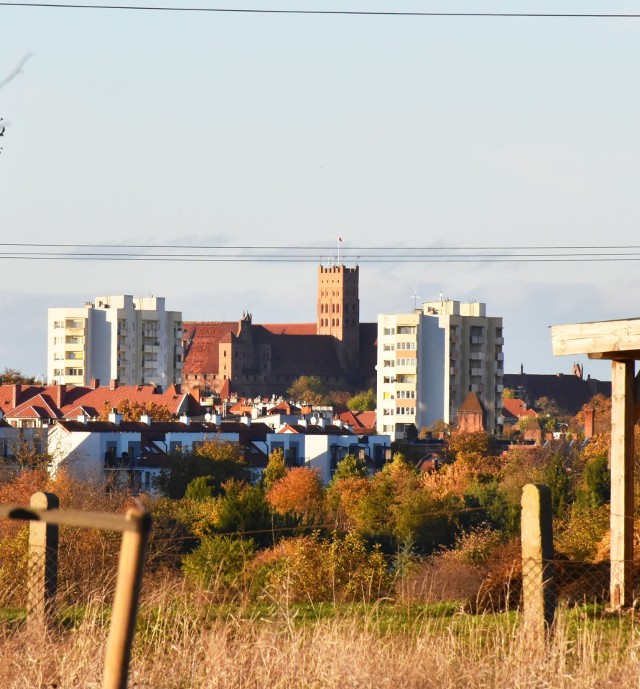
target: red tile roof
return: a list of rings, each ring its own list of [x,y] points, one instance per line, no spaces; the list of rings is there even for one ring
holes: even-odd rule
[[[26,412],[31,406],[42,411],[41,418],[61,418],[76,412],[80,406],[91,416],[98,416],[107,408],[116,407],[125,400],[142,404],[149,403],[166,406],[171,413],[176,415],[185,411],[191,397],[186,393],[178,393],[175,386],[171,386],[165,393],[159,392],[155,385],[119,386],[114,389],[108,386],[94,388],[82,386],[18,386],[16,390],[9,389],[15,386],[0,386],[0,407],[6,417],[13,418],[33,418],[33,412]],[[13,398],[17,396],[17,404],[13,406]]]
[[[240,324],[236,322],[183,322],[184,360],[183,374],[195,373],[202,374],[211,374],[218,373],[219,367],[219,352],[218,345],[223,342],[231,342],[231,333],[238,335]]]
[[[523,400],[515,398],[503,399],[503,416],[507,417],[512,416],[518,419],[523,416],[537,416],[535,411],[527,407],[527,405]]]
[[[274,335],[317,335],[317,323],[299,323],[297,324],[261,324],[262,327]]]

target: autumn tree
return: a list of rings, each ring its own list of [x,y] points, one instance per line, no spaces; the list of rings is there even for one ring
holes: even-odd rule
[[[598,393],[593,398],[583,405],[579,412],[571,419],[569,426],[572,431],[578,433],[583,432],[585,424],[585,411],[592,410],[594,414],[594,426],[593,430],[595,435],[609,433],[611,428],[611,398]]]
[[[10,385],[19,384],[32,385],[36,384],[36,378],[34,377],[25,376],[22,372],[16,369],[5,367],[0,373],[0,384]]]
[[[302,523],[308,524],[321,523],[323,517],[324,499],[324,491],[318,471],[304,467],[295,467],[287,470],[284,477],[276,481],[267,492],[266,496],[268,502],[276,513],[284,516],[293,515]]]
[[[291,399],[314,405],[323,405],[328,403],[329,399],[325,385],[318,376],[309,376],[303,375],[296,379],[289,388],[287,392]]]
[[[373,389],[369,388],[368,390],[360,392],[353,396],[347,403],[349,409],[354,412],[358,412],[371,411],[376,409],[376,395]]]
[[[263,473],[263,483],[266,490],[270,489],[273,484],[278,480],[284,477],[286,473],[286,466],[284,452],[281,448],[276,448],[270,453],[268,463]]]
[[[455,460],[464,466],[470,471],[475,472],[491,472],[495,467],[495,462],[490,453],[489,440],[488,434],[484,432],[469,432],[463,431],[451,435],[447,441],[448,452],[455,458]]]
[[[332,480],[333,483],[350,477],[361,478],[367,477],[368,473],[366,462],[352,454],[347,454],[343,459],[338,462]]]
[[[224,482],[230,479],[248,480],[248,470],[240,446],[235,442],[210,439],[190,451],[172,455],[169,459],[169,466],[163,470],[157,480],[156,485],[162,494],[178,500],[184,496],[188,485],[197,477],[207,477],[214,496],[220,494]]]
[[[160,404],[153,402],[140,402],[123,399],[114,406],[106,402],[98,419],[102,421],[107,421],[114,407],[117,413],[122,415],[124,421],[139,421],[142,415],[146,415],[156,422],[168,422],[174,420],[175,416],[171,413],[166,404]]]

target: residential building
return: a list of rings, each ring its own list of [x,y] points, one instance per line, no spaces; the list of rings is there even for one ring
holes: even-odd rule
[[[237,443],[250,470],[257,469],[260,474],[267,464],[267,457],[253,441],[264,440],[269,429],[265,425],[240,422],[192,422],[187,416],[173,422],[156,422],[144,415],[137,421],[124,421],[120,414],[111,413],[106,421],[94,421],[81,414],[75,419],[66,419],[55,422],[48,435],[49,452],[53,460],[50,470],[54,475],[60,468],[64,468],[81,480],[125,486],[135,491],[153,491],[155,479],[164,468],[168,467],[172,457],[193,450],[205,441],[228,442]]]
[[[59,384],[88,385],[92,379],[117,380],[123,385],[154,384],[164,387],[181,382],[183,361],[181,313],[165,310],[165,299],[161,297],[134,297],[130,295],[99,297],[81,307],[53,308],[48,309],[48,354],[47,373],[49,382]]]
[[[119,386],[115,380],[108,386],[101,386],[99,381],[94,379],[90,386],[52,385],[47,386],[14,384],[8,385],[0,385],[0,412],[11,426],[22,429],[31,428],[47,428],[57,420],[68,419],[75,419],[79,416],[85,416],[91,419],[103,417],[114,408],[121,407],[124,403],[150,409],[155,406],[165,409],[174,417],[200,415],[203,411],[195,397],[189,393],[184,393],[175,385],[163,390],[157,385]]]
[[[469,392],[475,392],[485,414],[484,420],[487,430],[494,431],[498,422],[502,405],[503,375],[503,330],[501,317],[487,317],[485,303],[462,303],[451,300],[442,300],[434,302],[426,302],[412,313],[378,315],[377,428],[379,433],[389,433],[393,439],[402,439],[408,427],[428,427],[440,419],[447,424],[456,424],[459,410]]]
[[[282,449],[288,466],[299,466],[317,470],[324,484],[329,483],[336,469],[337,465],[347,454],[351,454],[363,460],[371,473],[380,470],[386,462],[391,460],[390,437],[387,435],[357,435],[339,421],[327,425],[322,419],[312,419],[308,421],[303,419],[294,424],[287,424],[275,433],[268,433],[266,440],[268,455],[276,449]]]
[[[278,448],[283,450],[288,466],[300,466],[317,469],[324,483],[329,483],[338,462],[349,452],[364,460],[372,473],[390,459],[390,440],[388,436],[358,436],[339,422],[328,424],[323,418],[299,419],[275,431],[264,423],[245,417],[233,420],[192,421],[186,417],[170,422],[155,422],[146,415],[135,421],[124,421],[121,415],[114,412],[105,420],[92,420],[85,415],[58,420],[51,426],[48,436],[48,448],[53,461],[50,471],[54,473],[63,467],[80,479],[130,487],[134,491],[153,491],[154,480],[177,453],[187,452],[206,441],[232,442],[238,444],[253,478],[258,481],[267,464],[269,453]]]

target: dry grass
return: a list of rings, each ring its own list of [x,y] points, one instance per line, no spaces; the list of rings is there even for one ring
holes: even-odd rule
[[[545,649],[530,643],[518,632],[516,615],[457,615],[445,619],[431,618],[423,614],[407,617],[405,608],[370,606],[300,620],[286,605],[250,610],[229,604],[224,615],[212,615],[205,598],[183,591],[166,591],[149,596],[143,605],[130,676],[130,687],[141,689],[181,688],[268,689],[419,688],[528,688],[581,689],[594,688],[638,689],[640,673],[640,640],[632,617],[593,620],[569,610],[561,613],[555,634]],[[100,604],[89,608],[76,629],[59,631],[42,640],[23,628],[6,628],[0,632],[0,685],[7,689],[80,688],[100,687],[106,630]],[[392,624],[395,615],[402,624]]]

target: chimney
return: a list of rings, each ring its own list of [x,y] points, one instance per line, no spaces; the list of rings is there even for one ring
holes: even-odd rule
[[[584,412],[584,434],[585,438],[592,438],[594,434],[595,410],[592,408],[587,408]]]
[[[66,393],[66,384],[61,384],[56,386],[54,396],[54,401],[57,407],[61,408],[64,402],[64,398]]]
[[[142,414],[140,417],[140,422],[146,425],[150,425],[152,420],[150,416],[147,414]]]
[[[251,426],[251,418],[248,416],[244,416],[244,415],[240,417],[241,424],[242,423],[247,426]]]
[[[108,417],[109,422],[114,423],[112,424],[118,425],[122,422],[123,418],[122,414],[118,413],[115,408],[112,408],[111,412]]]
[[[180,422],[188,426],[190,425],[190,418],[186,415],[181,415],[180,418]]]
[[[77,416],[77,420],[78,422],[84,424],[82,425],[86,425],[88,421],[88,416],[85,414],[80,414]]]
[[[96,390],[100,385],[100,380],[96,378],[92,378],[90,382],[90,387],[92,390]]]
[[[22,390],[22,384],[16,384],[12,386],[12,407],[14,408],[18,406],[19,401]]]
[[[118,386],[118,380],[117,378],[115,379],[111,379],[110,382],[110,388],[111,390],[115,390]]]

